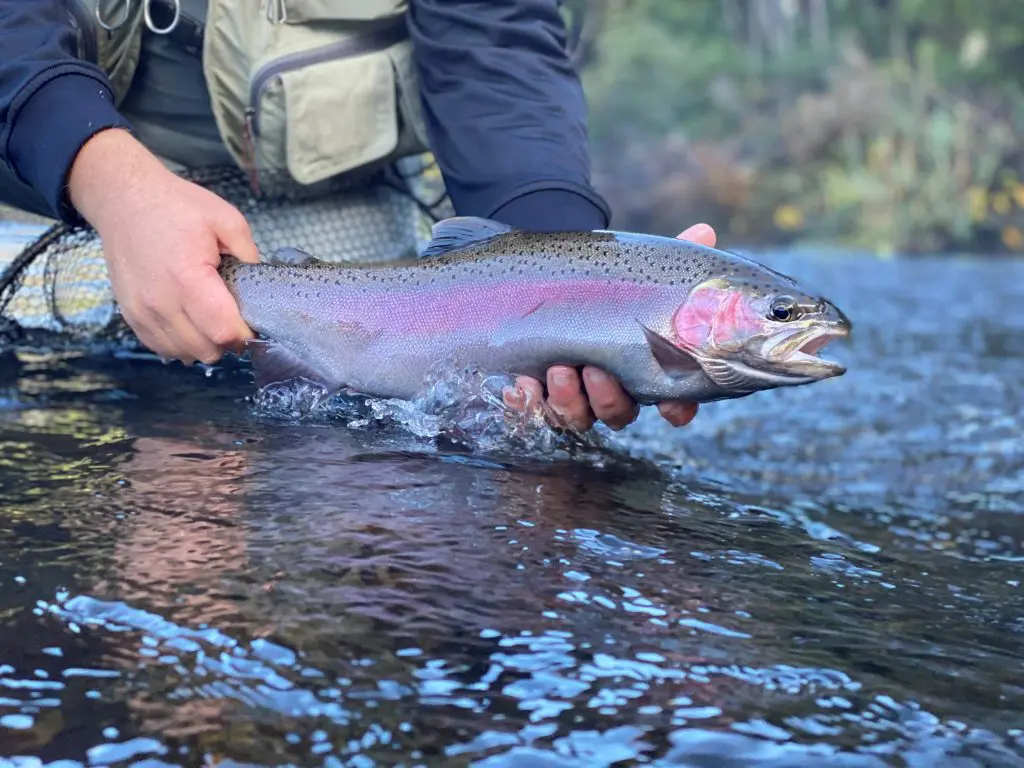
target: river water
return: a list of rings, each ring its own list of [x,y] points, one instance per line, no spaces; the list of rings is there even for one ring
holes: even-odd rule
[[[245,366],[227,365],[208,372],[109,356],[21,354],[0,362],[0,753],[2,765],[619,766],[1024,766],[1024,262],[951,257],[880,260],[859,253],[760,253],[759,258],[822,289],[853,318],[854,338],[830,353],[849,364],[849,374],[828,382],[705,406],[691,426],[673,431],[650,409],[627,431],[573,446],[529,425],[509,425],[449,409],[440,418],[381,402],[297,419],[258,407]]]

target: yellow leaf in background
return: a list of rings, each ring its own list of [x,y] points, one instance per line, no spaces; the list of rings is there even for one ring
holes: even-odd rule
[[[988,199],[986,189],[975,186],[968,189],[968,195],[971,221],[976,222],[983,221],[987,216]]]
[[[1013,225],[1004,227],[1001,233],[1001,238],[1004,245],[1013,250],[1020,250],[1024,249],[1024,232],[1019,228]]]
[[[892,163],[893,146],[891,138],[886,136],[877,137],[870,145],[867,154],[867,166],[873,169],[886,169],[890,167]]]
[[[994,211],[999,214],[1007,214],[1010,210],[1010,197],[1005,193],[997,193],[992,198],[991,203]]]
[[[803,214],[798,208],[792,205],[782,205],[775,209],[773,219],[776,226],[783,230],[790,231],[798,229],[803,225]]]
[[[1024,209],[1024,185],[1016,182],[1013,182],[1010,193],[1014,199],[1018,207]]]

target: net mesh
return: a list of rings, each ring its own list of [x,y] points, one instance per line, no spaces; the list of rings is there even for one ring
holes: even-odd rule
[[[439,177],[428,157],[411,158],[353,186],[315,197],[295,193],[270,197],[253,195],[246,173],[234,167],[207,168],[196,171],[178,171],[179,175],[214,192],[241,210],[249,222],[256,244],[264,258],[283,247],[298,248],[331,262],[378,262],[414,257],[421,242],[429,237],[430,225],[438,218],[452,215]],[[118,313],[98,235],[91,227],[55,224],[6,263],[0,259],[0,351],[11,346],[69,347],[111,343],[132,348],[140,345]]]

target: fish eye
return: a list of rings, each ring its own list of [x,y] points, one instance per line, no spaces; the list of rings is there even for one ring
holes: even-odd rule
[[[794,301],[787,297],[781,297],[772,302],[770,309],[770,317],[775,320],[782,322],[788,321],[794,318],[796,314],[796,309]]]

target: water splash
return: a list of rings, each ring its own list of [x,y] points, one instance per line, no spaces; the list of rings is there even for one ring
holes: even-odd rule
[[[526,402],[523,412],[513,409],[504,402],[503,393],[515,386],[514,376],[487,373],[474,366],[456,367],[439,363],[428,372],[420,395],[410,400],[369,396],[350,390],[337,393],[306,379],[270,384],[260,389],[253,398],[254,411],[263,418],[296,422],[340,423],[352,430],[401,430],[423,440],[444,442],[476,451],[521,454],[549,454],[562,451],[575,455],[598,456],[609,453],[622,453],[598,430],[580,433],[567,427],[546,403]]]

